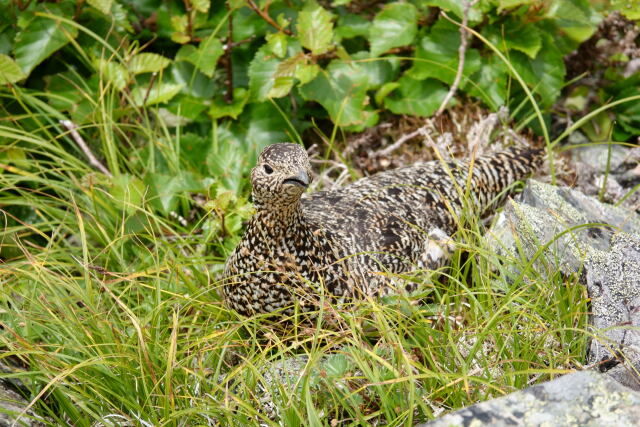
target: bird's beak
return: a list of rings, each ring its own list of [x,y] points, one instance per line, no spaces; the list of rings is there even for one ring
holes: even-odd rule
[[[283,182],[285,184],[297,185],[303,187],[303,188],[307,188],[310,182],[309,176],[308,175],[306,171],[300,170],[297,175],[286,178]]]

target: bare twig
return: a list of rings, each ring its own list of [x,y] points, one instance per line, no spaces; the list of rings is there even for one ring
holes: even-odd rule
[[[392,144],[389,146],[376,152],[375,155],[378,156],[386,156],[390,154],[401,146],[407,141],[417,136],[423,136],[428,135],[427,124],[410,133],[402,136]]]
[[[248,0],[247,5],[255,12],[264,20],[279,31],[281,31],[288,35],[292,35],[291,31],[282,27],[276,22],[271,18],[267,12],[262,10],[257,6],[253,0]]]
[[[449,102],[455,94],[457,90],[461,80],[464,67],[465,58],[469,34],[466,29],[467,27],[469,10],[480,0],[474,0],[472,1],[466,0],[464,5],[462,22],[460,27],[461,41],[458,52],[459,54],[459,63],[454,81],[449,91],[440,106],[435,115],[441,115]]]
[[[61,120],[60,124],[67,129],[70,133],[73,139],[77,144],[89,160],[89,164],[93,166],[109,177],[113,176],[109,170],[95,157],[86,143],[78,132],[76,124],[69,120]]]
[[[183,0],[184,5],[187,13],[187,33],[189,37],[190,40],[193,40],[193,8],[190,1],[188,0]]]

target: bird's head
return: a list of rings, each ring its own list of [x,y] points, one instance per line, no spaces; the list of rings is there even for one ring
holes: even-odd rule
[[[291,143],[279,143],[267,146],[260,155],[256,165],[251,172],[252,192],[253,200],[258,209],[280,208],[295,205],[310,183],[311,168],[307,153],[302,146]]]

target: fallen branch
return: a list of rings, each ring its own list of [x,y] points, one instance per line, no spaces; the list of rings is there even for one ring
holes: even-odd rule
[[[73,139],[77,144],[89,160],[89,164],[99,170],[106,175],[111,178],[113,176],[109,170],[95,157],[86,143],[78,132],[76,124],[69,120],[60,120],[60,124],[67,129],[70,133]]]
[[[455,78],[453,83],[435,115],[437,116],[441,115],[449,102],[455,94],[461,81],[464,65],[469,34],[466,29],[467,27],[469,10],[480,0],[472,0],[474,1],[465,0],[462,21],[460,28],[461,40],[458,52],[459,54],[459,62]]]

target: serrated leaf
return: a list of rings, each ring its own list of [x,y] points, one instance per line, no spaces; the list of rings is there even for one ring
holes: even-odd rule
[[[426,6],[436,6],[446,11],[451,11],[458,19],[462,19],[464,14],[464,1],[460,0],[426,0],[422,3]],[[477,4],[469,9],[468,16],[469,22],[474,23],[482,20],[481,4]],[[530,3],[533,0],[523,0]]]
[[[111,181],[111,187],[108,189],[115,202],[119,204],[124,211],[130,214],[138,210],[141,206],[144,198],[145,190],[145,185],[139,178],[126,174],[120,174],[113,177]]]
[[[271,98],[277,98],[282,97],[288,95],[294,83],[294,78],[291,76],[280,76],[275,78],[275,81],[273,86],[267,95]]]
[[[590,38],[595,32],[602,18],[588,2],[580,0],[552,0],[547,11],[546,17],[554,20],[556,25],[571,39],[579,43],[583,42]]]
[[[280,58],[284,57],[287,51],[287,35],[281,32],[277,32],[275,33],[271,33],[266,36],[267,44],[271,52],[275,55]]]
[[[76,27],[46,17],[36,16],[29,23],[27,27],[18,32],[14,48],[14,54],[15,60],[25,74],[27,75],[39,64],[55,52],[77,37],[78,31]]]
[[[87,3],[102,13],[106,15],[110,14],[113,1],[114,0],[87,0]]]
[[[335,30],[336,36],[341,39],[347,39],[357,37],[369,37],[369,33],[371,25],[370,21],[359,15],[351,14],[347,14],[345,15],[341,15],[338,20],[338,24]]]
[[[423,116],[428,117],[437,110],[444,99],[448,91],[444,85],[434,79],[416,80],[406,75],[398,80],[399,85],[398,90],[400,95],[392,96],[387,96],[384,100],[385,106],[391,111],[396,114],[407,114],[415,116]]]
[[[200,114],[208,108],[203,99],[194,97],[189,95],[179,95],[172,99],[166,109],[171,113],[188,121],[199,120],[209,120],[204,116]]]
[[[281,62],[272,54],[267,52],[266,48],[259,49],[254,58],[250,63],[248,72],[250,81],[249,84],[250,95],[253,100],[263,101],[267,99],[269,93],[275,82],[275,74]]]
[[[372,56],[377,56],[392,48],[411,44],[417,33],[417,23],[418,13],[416,8],[410,3],[392,3],[386,5],[375,17],[369,31],[369,39],[371,46],[371,52]]]
[[[384,84],[394,80],[397,78],[400,62],[396,57],[387,57],[374,60],[366,60],[371,58],[371,53],[364,51],[352,55],[352,59],[358,62],[360,67],[369,76],[369,89],[376,89]]]
[[[458,27],[440,19],[432,28],[430,34],[422,38],[416,50],[415,57],[416,59],[409,71],[409,75],[415,79],[436,78],[448,84],[452,84],[456,76],[459,60],[460,33]],[[468,47],[465,53],[465,59],[463,71],[463,77],[467,77],[479,70],[481,64],[479,51]],[[461,89],[465,86],[467,79],[463,78],[461,82]]]
[[[316,77],[320,70],[320,67],[316,64],[311,64],[299,63],[296,69],[295,73],[295,77],[299,80],[301,85],[308,83]]]
[[[194,65],[186,61],[174,61],[170,67],[166,74],[170,74],[172,82],[184,85],[183,92],[192,96],[203,99],[210,99],[220,92],[218,84],[213,80],[197,70]]]
[[[475,83],[467,86],[467,92],[471,95],[481,99],[494,110],[506,104],[508,81],[509,76],[507,68],[501,60],[494,54],[482,59],[483,63],[479,71],[471,77],[471,81]]]
[[[135,104],[139,106],[148,106],[165,102],[170,100],[179,93],[183,86],[182,84],[166,83],[160,82],[162,83],[155,83],[152,88],[137,86],[132,91],[132,96]]]
[[[191,39],[187,33],[188,23],[188,17],[185,15],[175,15],[171,16],[170,23],[171,21],[171,26],[174,30],[171,35],[171,40],[177,43],[182,44],[188,43]]]
[[[499,7],[498,11],[501,12],[505,9],[513,8],[524,4],[532,4],[534,0],[499,0]]]
[[[168,66],[171,62],[168,58],[154,53],[138,53],[129,61],[128,68],[131,73],[136,74],[155,72],[159,72]]]
[[[510,59],[513,66],[529,87],[541,96],[542,100],[541,105],[544,107],[550,107],[559,95],[564,83],[564,77],[566,73],[565,65],[563,59],[563,55],[555,45],[552,37],[547,34],[542,34],[542,39],[543,43],[542,48],[534,60],[520,52],[516,51],[512,52]]]
[[[314,2],[309,2],[299,14],[297,26],[298,36],[300,42],[302,46],[310,50],[315,56],[326,52],[330,49],[333,36],[333,31],[332,14]]]
[[[509,49],[513,49],[521,51],[531,58],[535,58],[542,45],[540,30],[533,24],[525,24],[521,22],[517,22],[512,19],[506,19],[502,25],[494,25],[485,27],[483,33],[489,41],[504,52]]]
[[[181,47],[176,56],[176,60],[184,60],[189,62],[194,65],[197,69],[210,78],[213,77],[219,58],[225,53],[221,42],[216,37],[210,37],[205,40],[203,40],[197,48],[192,45],[185,45]]]
[[[120,31],[124,30],[130,33],[133,33],[133,28],[128,18],[127,10],[119,3],[115,3],[112,8],[111,15],[113,19],[116,24],[116,30]]]
[[[126,87],[129,81],[129,74],[126,68],[113,60],[111,61],[101,58],[95,60],[94,64],[100,75],[100,77],[114,85],[117,89],[122,90]]]
[[[184,171],[179,175],[169,175],[157,173],[149,173],[145,178],[145,182],[151,187],[153,196],[150,200],[151,204],[157,209],[166,215],[176,210],[178,206],[179,198],[189,192],[203,191],[203,186],[200,180],[198,180],[194,174]]]
[[[16,62],[10,57],[4,54],[0,54],[0,84],[14,83],[23,79],[26,77]]]
[[[357,63],[347,63],[340,60],[333,60],[326,70],[322,70],[314,80],[298,88],[304,99],[317,101],[328,111],[331,118],[337,125],[342,126],[355,125],[363,123],[371,113],[365,110],[368,104],[368,98],[366,94],[368,87],[368,76]]]
[[[249,92],[243,88],[234,88],[233,100],[231,103],[227,103],[223,96],[218,96],[212,100],[212,104],[209,110],[209,114],[213,120],[224,117],[229,117],[236,119],[242,112],[249,98]]]

